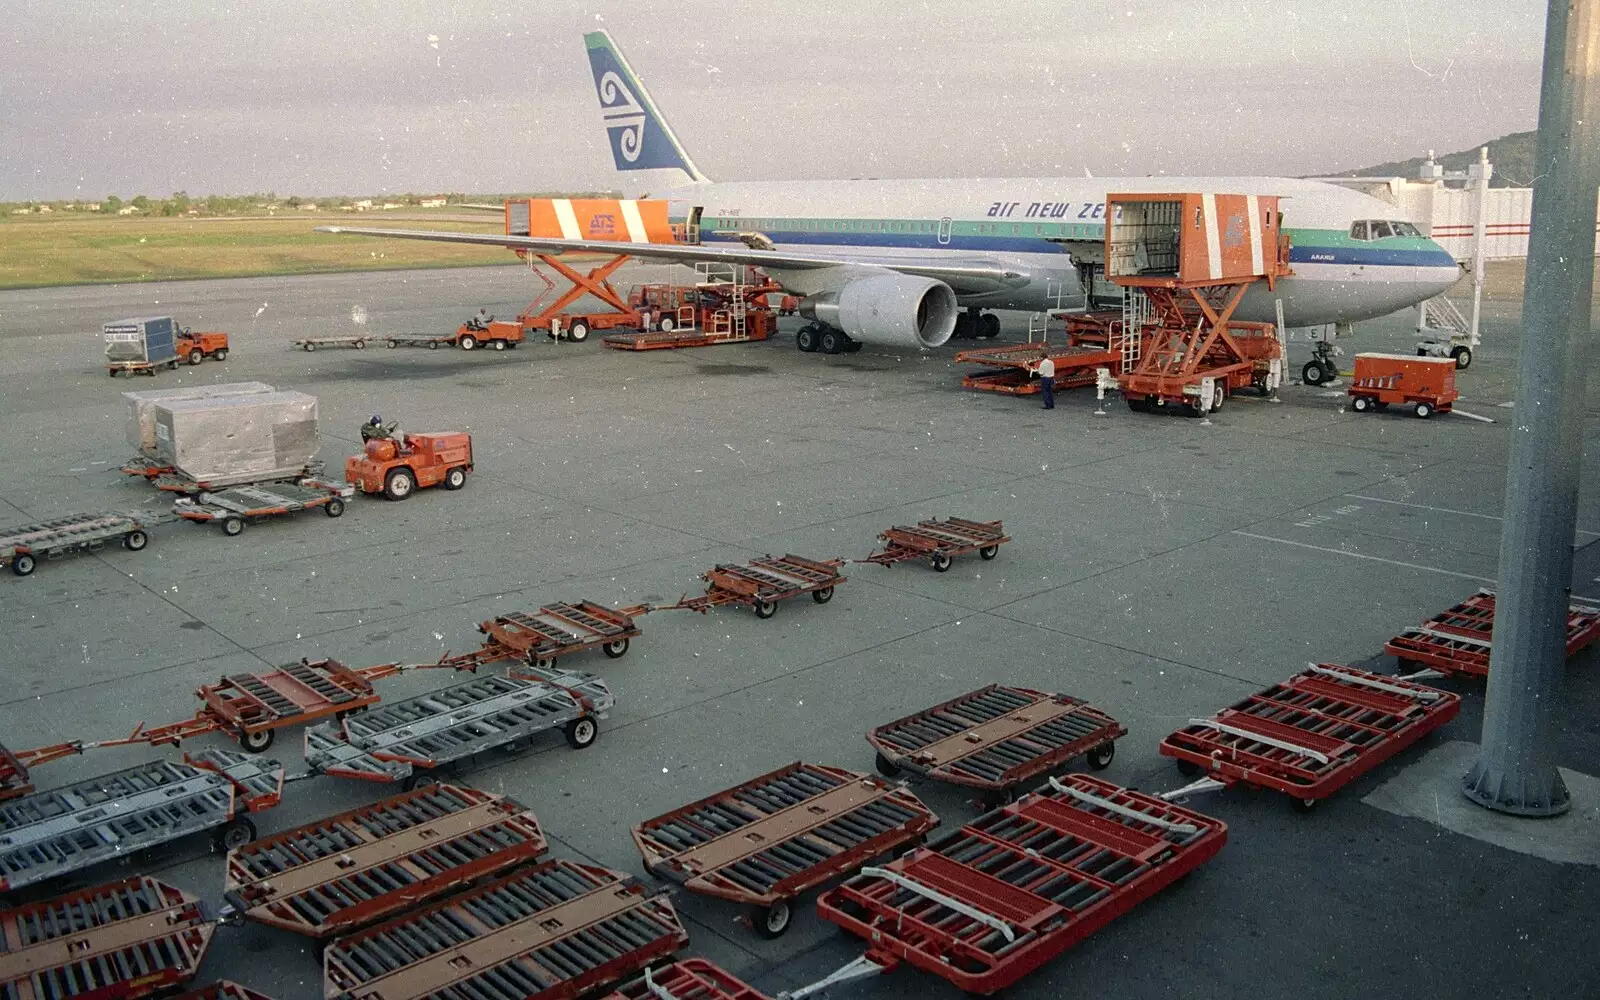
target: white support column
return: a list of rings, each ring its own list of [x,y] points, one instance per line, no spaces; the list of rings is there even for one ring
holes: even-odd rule
[[[1468,346],[1475,348],[1480,344],[1480,322],[1483,292],[1486,278],[1486,219],[1489,184],[1493,169],[1488,159],[1488,148],[1480,147],[1478,163],[1469,169],[1469,175],[1475,176],[1476,202],[1473,267],[1473,297],[1470,318]]]

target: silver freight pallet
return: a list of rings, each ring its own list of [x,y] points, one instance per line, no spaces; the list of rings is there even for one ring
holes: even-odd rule
[[[0,891],[13,890],[200,832],[215,831],[218,844],[227,850],[253,840],[256,829],[247,814],[274,807],[281,799],[285,773],[279,762],[215,748],[185,755],[182,762],[157,760],[60,788],[0,803]]]
[[[598,723],[614,704],[614,697],[602,679],[587,673],[529,666],[521,677],[483,676],[397,703],[387,703],[305,731],[305,758],[312,770],[331,775],[380,782],[402,782],[406,789],[435,782],[435,770],[490,750],[511,748],[547,730],[562,728],[568,743],[577,750],[590,746],[598,735]]]
[[[132,551],[142,550],[148,543],[148,529],[171,518],[165,515],[109,512],[94,514],[73,514],[36,524],[0,529],[0,566],[9,566],[17,576],[27,576],[33,572],[39,560],[56,560],[77,551],[96,551],[110,541],[120,539],[121,545]]]
[[[244,530],[245,525],[273,517],[320,507],[329,518],[337,518],[343,514],[346,500],[355,494],[354,486],[341,482],[335,483],[306,479],[297,484],[287,483],[236,487],[214,492],[202,492],[197,498],[183,497],[174,502],[173,513],[180,518],[197,523],[218,522],[224,534],[235,537]]]

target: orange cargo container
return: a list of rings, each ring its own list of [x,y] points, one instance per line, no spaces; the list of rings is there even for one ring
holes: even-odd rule
[[[1197,193],[1112,194],[1107,197],[1106,255],[1108,279],[1120,285],[1171,287],[1174,283],[1205,285],[1228,283],[1259,277],[1274,278],[1286,270],[1280,251],[1280,215],[1277,196]]]
[[[1353,381],[1346,393],[1352,398],[1352,407],[1358,412],[1386,409],[1393,404],[1410,406],[1417,417],[1426,419],[1434,412],[1449,412],[1459,396],[1455,386],[1456,359],[1380,353],[1362,353],[1355,355]]]
[[[616,242],[674,243],[676,236],[668,220],[668,203],[663,200],[590,199],[535,199],[506,200],[505,204],[506,234],[511,235]]]

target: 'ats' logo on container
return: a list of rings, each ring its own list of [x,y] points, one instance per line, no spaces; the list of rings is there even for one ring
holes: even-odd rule
[[[589,221],[589,233],[590,237],[599,236],[610,236],[615,234],[616,230],[614,214],[596,214]]]

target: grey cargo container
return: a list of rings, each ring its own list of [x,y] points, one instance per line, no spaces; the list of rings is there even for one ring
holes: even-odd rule
[[[197,482],[221,485],[293,476],[311,462],[318,450],[316,397],[296,392],[279,391],[238,396],[181,400],[155,405],[156,458]]]
[[[148,317],[114,321],[103,325],[106,359],[113,365],[158,365],[176,361],[176,326],[171,317]]]
[[[191,399],[250,395],[277,391],[273,386],[259,382],[233,383],[183,387],[167,389],[125,392],[121,395],[130,405],[127,433],[128,443],[141,454],[150,457],[156,457],[155,405]]]

